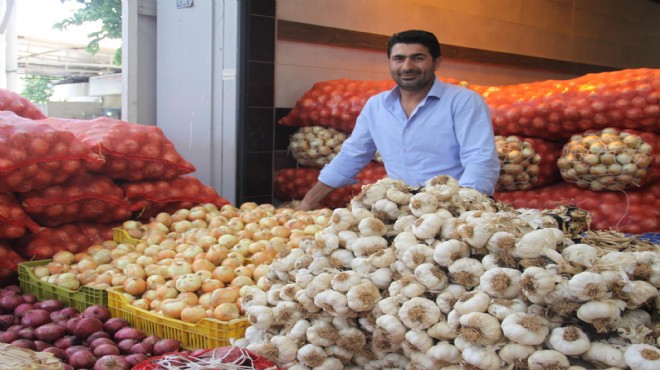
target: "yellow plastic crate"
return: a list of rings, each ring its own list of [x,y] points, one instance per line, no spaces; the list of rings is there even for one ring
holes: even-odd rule
[[[69,290],[50,283],[39,280],[32,272],[32,267],[49,264],[53,259],[42,260],[19,263],[18,270],[19,284],[24,293],[33,294],[40,300],[55,299],[62,301],[65,305],[75,308],[81,312],[86,308],[93,305],[100,305],[107,306],[108,299],[106,290],[93,288],[85,286],[76,291]]]
[[[191,350],[200,349],[209,349],[231,345],[230,340],[243,338],[250,321],[244,318],[228,321],[221,321],[213,319],[204,319],[195,324],[184,322],[180,320],[169,318],[131,305],[120,289],[108,289],[108,304],[112,317],[123,318],[129,322],[131,326],[150,335],[155,335],[161,338],[177,339],[183,348]]]
[[[113,228],[113,241],[117,243],[123,243],[136,245],[142,242],[142,240],[131,237],[127,232],[127,231],[121,228]]]

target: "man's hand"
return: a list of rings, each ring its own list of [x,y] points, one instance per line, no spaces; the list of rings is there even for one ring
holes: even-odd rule
[[[300,203],[295,209],[300,210],[307,211],[319,208],[321,200],[322,200],[335,189],[321,182],[317,182],[306,194]]]

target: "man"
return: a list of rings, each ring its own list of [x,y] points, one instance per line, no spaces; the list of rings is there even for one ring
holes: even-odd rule
[[[389,178],[402,180],[412,186],[423,185],[426,180],[441,174],[446,174],[458,179],[461,186],[473,188],[489,195],[493,194],[500,170],[491,121],[490,109],[480,95],[471,90],[439,81],[435,75],[440,63],[440,46],[433,33],[417,30],[410,30],[395,34],[389,38],[387,52],[390,74],[397,85],[394,89],[373,96],[369,99],[358,117],[353,131],[334,160],[322,169],[318,181],[304,197],[297,209],[308,210],[317,208],[324,197],[336,188],[355,183],[354,177],[379,151]]]

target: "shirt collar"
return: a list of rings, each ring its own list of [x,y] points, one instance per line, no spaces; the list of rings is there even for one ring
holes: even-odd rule
[[[419,104],[423,106],[430,96],[439,99],[440,99],[443,91],[443,87],[441,81],[436,77],[432,86],[428,93],[426,98]],[[398,103],[400,98],[400,88],[396,85],[392,90],[387,93],[384,100],[386,105],[390,107],[393,105]]]

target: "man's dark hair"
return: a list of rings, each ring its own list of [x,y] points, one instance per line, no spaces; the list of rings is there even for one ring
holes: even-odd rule
[[[396,43],[413,44],[420,44],[426,46],[433,59],[441,56],[440,44],[434,34],[426,31],[418,30],[407,30],[392,35],[388,41],[387,56],[390,57],[392,48]]]

